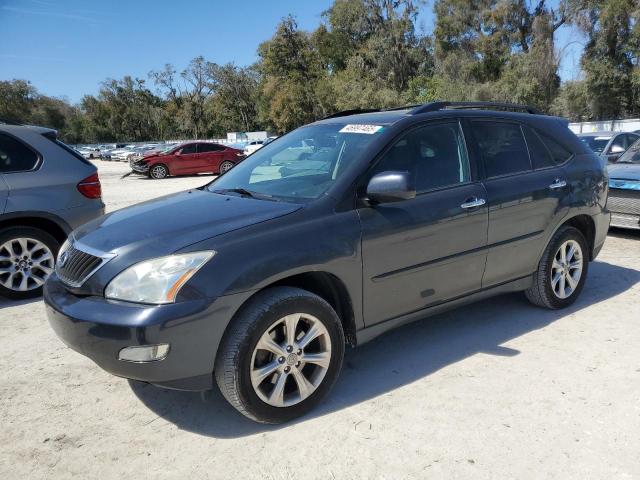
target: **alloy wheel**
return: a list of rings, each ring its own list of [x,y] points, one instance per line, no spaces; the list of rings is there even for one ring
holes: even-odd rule
[[[151,168],[151,175],[153,178],[160,179],[166,177],[167,173],[166,168],[161,165],[157,165]]]
[[[273,323],[261,336],[252,354],[250,376],[253,389],[260,399],[269,405],[276,407],[289,407],[305,400],[319,387],[327,372],[331,361],[331,340],[328,330],[318,318],[305,313],[294,313],[286,316]]]
[[[230,162],[226,161],[220,165],[220,172],[221,174],[226,172],[232,168],[233,168],[234,164]]]
[[[31,238],[13,238],[0,245],[0,284],[6,288],[18,292],[27,292],[41,287],[54,269],[55,259],[52,250],[42,241]]]
[[[574,240],[568,240],[561,244],[554,257],[551,270],[551,284],[553,292],[558,298],[563,299],[570,297],[576,289],[580,281],[583,268],[583,254],[579,243]]]

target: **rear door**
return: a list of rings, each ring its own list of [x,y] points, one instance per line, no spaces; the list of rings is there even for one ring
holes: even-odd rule
[[[212,173],[218,173],[221,162],[222,164],[225,147],[217,144],[209,143],[202,143],[198,145],[198,152],[203,156],[203,172]]]
[[[457,120],[427,124],[413,129],[394,142],[367,177],[386,171],[410,171],[415,179],[417,195],[414,199],[362,208],[358,210],[361,221],[362,237],[364,308],[365,324],[370,325],[410,313],[479,289],[485,264],[488,214],[484,202],[487,195],[481,183],[477,182],[469,161],[460,126]]]
[[[483,288],[492,286],[529,275],[536,269],[543,241],[559,216],[562,197],[568,195],[566,179],[562,168],[552,161],[551,154],[538,133],[530,127],[505,120],[494,120],[476,119],[468,123],[475,153],[483,168],[489,209],[488,250],[487,262],[482,284]]]

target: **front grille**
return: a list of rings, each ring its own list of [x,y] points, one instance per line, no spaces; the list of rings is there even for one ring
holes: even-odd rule
[[[640,215],[640,190],[634,190],[610,188],[609,193],[607,206],[610,211],[630,215]]]
[[[73,287],[79,287],[109,259],[107,258],[94,255],[77,248],[75,244],[71,243],[64,246],[60,251],[56,265],[56,273],[62,282]]]

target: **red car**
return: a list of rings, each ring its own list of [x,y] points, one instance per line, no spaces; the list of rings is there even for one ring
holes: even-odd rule
[[[241,150],[210,142],[188,142],[160,152],[156,151],[146,155],[141,159],[131,160],[130,165],[134,172],[148,175],[154,179],[162,179],[170,175],[188,175],[204,173],[222,174],[230,169],[245,157]]]

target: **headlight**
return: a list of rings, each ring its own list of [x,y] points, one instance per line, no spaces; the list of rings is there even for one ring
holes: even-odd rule
[[[215,251],[203,251],[169,256],[152,259],[133,265],[114,278],[108,285],[105,291],[105,298],[141,303],[158,304],[173,303],[178,293],[182,287],[207,261],[215,255]]]

